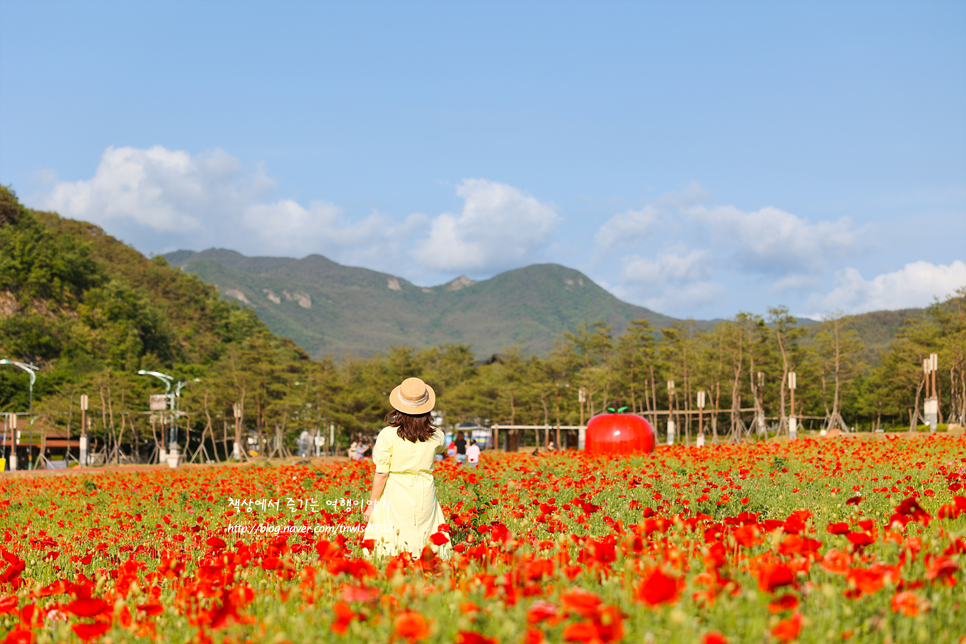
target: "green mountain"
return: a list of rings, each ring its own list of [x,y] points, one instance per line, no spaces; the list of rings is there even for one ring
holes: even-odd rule
[[[563,331],[572,330],[584,321],[604,321],[617,333],[622,333],[632,319],[645,318],[658,327],[668,326],[676,320],[618,299],[578,271],[554,264],[535,265],[509,271],[478,283],[463,277],[433,288],[419,287],[399,277],[366,269],[340,265],[317,254],[302,259],[247,257],[231,250],[211,249],[202,252],[176,251],[165,256],[170,263],[214,285],[225,296],[253,308],[272,331],[294,341],[314,356],[349,353],[368,355],[394,345],[423,347],[449,343],[469,343],[477,357],[489,356],[515,344],[537,354],[545,354]]]
[[[290,341],[274,337],[252,309],[225,299],[218,291],[195,276],[171,268],[163,257],[149,259],[92,224],[22,207],[13,191],[0,185],[0,357],[35,364],[43,369],[34,389],[34,402],[61,397],[69,400],[73,386],[85,385],[92,397],[97,390],[101,400],[110,399],[112,389],[136,392],[138,397],[152,385],[136,375],[139,369],[169,371],[180,377],[193,377],[226,369],[225,355],[258,343],[260,355],[281,363],[280,355],[308,363],[309,356]],[[5,366],[0,372],[0,409],[27,410],[29,403],[25,373]]]

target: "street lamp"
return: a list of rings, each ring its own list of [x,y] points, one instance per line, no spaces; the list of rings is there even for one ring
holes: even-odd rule
[[[0,359],[0,364],[14,365],[27,372],[30,377],[29,391],[30,399],[30,404],[29,410],[32,415],[32,390],[36,380],[36,372],[40,368],[31,364],[9,360],[10,359]]]
[[[180,381],[176,383],[174,396],[175,404],[174,403],[175,411],[175,421],[173,425],[173,430],[174,436],[172,440],[173,444],[177,442],[177,411],[177,401],[180,397],[182,388],[187,384],[192,383],[200,382],[200,379],[196,378],[186,381]]]
[[[673,403],[673,399],[675,391],[675,384],[673,380],[667,381],[667,386],[669,398],[669,407],[667,429],[667,443],[669,446],[674,444],[675,430],[675,425],[673,413],[674,408]]]
[[[166,387],[166,396],[170,401],[170,405],[171,409],[174,413],[174,420],[171,425],[170,432],[168,449],[169,459],[169,466],[174,467],[176,466],[178,455],[177,434],[177,400],[183,387],[190,382],[201,382],[198,378],[190,380],[176,382],[174,394],[171,394],[171,387],[175,380],[172,376],[162,373],[154,371],[142,370],[137,371],[138,375],[146,375],[155,377],[164,382]],[[170,455],[174,455],[174,465],[172,465],[172,460]]]
[[[40,368],[31,364],[5,359],[0,359],[0,364],[13,365],[27,372],[30,378],[29,385],[29,412],[32,416],[32,403],[33,397],[32,392],[36,379],[36,372]],[[12,415],[13,422],[12,441],[10,467],[11,471],[16,470],[17,468],[16,448],[17,444],[16,433],[16,414]]]
[[[175,379],[171,376],[165,374],[153,371],[147,371],[142,369],[138,371],[138,375],[149,375],[157,378],[161,380],[165,383],[166,389],[166,393],[170,392],[171,384]]]

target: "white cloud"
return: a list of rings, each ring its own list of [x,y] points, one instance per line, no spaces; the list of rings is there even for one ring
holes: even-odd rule
[[[127,147],[106,149],[92,179],[73,182],[54,182],[49,191],[34,202],[37,207],[54,210],[62,215],[93,222],[146,252],[163,252],[177,248],[200,249],[214,246],[231,248],[251,255],[303,255],[320,252],[337,261],[386,270],[394,267],[403,259],[399,241],[405,243],[426,230],[429,218],[414,214],[400,222],[376,211],[359,220],[349,219],[336,204],[317,200],[306,207],[291,199],[269,200],[277,185],[261,167],[247,173],[238,160],[220,149],[195,155],[158,146],[144,150]]]
[[[199,250],[210,247],[227,247],[249,255],[289,255],[323,254],[338,262],[381,270],[428,282],[450,280],[454,271],[483,275],[528,264],[547,246],[560,218],[553,207],[511,186],[482,179],[467,179],[458,186],[456,194],[466,201],[460,214],[444,213],[433,219],[420,213],[398,218],[376,211],[362,217],[350,217],[338,205],[322,200],[305,205],[294,200],[273,198],[277,183],[260,167],[248,172],[237,159],[220,149],[198,154],[156,146],[148,149],[113,147],[106,149],[92,178],[74,182],[58,181],[47,172],[48,191],[30,200],[33,206],[94,223],[145,252],[165,252],[179,248]]]
[[[457,187],[457,194],[466,201],[460,214],[444,213],[432,220],[428,237],[417,242],[413,258],[427,268],[439,271],[464,272],[479,275],[533,263],[536,255],[549,241],[550,236],[561,219],[553,207],[511,186],[482,179],[466,179]]]
[[[865,280],[856,269],[850,267],[836,272],[834,289],[825,296],[812,296],[804,308],[814,311],[813,317],[832,310],[840,310],[850,314],[879,310],[890,310],[927,306],[934,297],[944,298],[966,284],[966,263],[956,260],[948,265],[936,265],[923,261],[911,263],[896,271],[879,275],[871,280]]]
[[[709,275],[710,269],[707,264],[708,252],[701,250],[694,250],[689,252],[682,246],[676,246],[660,252],[655,260],[651,260],[635,255],[626,256],[623,260],[622,279],[629,283],[660,285],[670,282],[676,282],[691,281],[703,279]]]
[[[719,297],[722,291],[722,286],[708,280],[711,276],[710,254],[702,250],[687,250],[682,244],[663,250],[654,260],[634,255],[625,256],[622,261],[621,284],[612,290],[619,297],[628,298],[654,310],[665,312],[700,306],[713,301]]]
[[[314,253],[320,253],[338,261],[384,267],[392,253],[386,251],[399,241],[409,239],[427,225],[427,217],[413,214],[400,224],[384,214],[375,211],[359,221],[348,220],[337,205],[324,201],[313,201],[307,209],[293,200],[281,200],[273,203],[251,205],[246,208],[241,222],[259,241],[262,254],[285,254],[299,256]]]
[[[595,244],[599,251],[604,252],[623,246],[629,245],[644,239],[658,224],[660,216],[660,210],[652,203],[637,211],[629,210],[613,216],[599,228],[595,236]]]
[[[767,207],[750,213],[731,206],[708,206],[700,205],[686,209],[687,214],[698,221],[707,224],[716,230],[718,242],[733,247],[734,261],[739,267],[761,273],[779,274],[818,269],[842,259],[855,247],[858,234],[849,218],[843,218],[836,221],[821,221],[814,223],[777,208]]]
[[[193,156],[183,151],[171,151],[159,145],[145,150],[126,147],[106,148],[93,178],[75,182],[57,182],[46,196],[40,198],[39,207],[56,211],[65,216],[81,219],[105,226],[118,221],[133,223],[157,232],[176,233],[203,228],[204,220],[240,212],[252,202],[274,189],[276,183],[267,177],[262,169],[246,175],[235,158],[219,149]]]
[[[702,187],[694,181],[681,190],[666,193],[637,211],[632,209],[615,215],[602,224],[595,235],[595,243],[598,253],[608,253],[652,237],[662,222],[662,217],[701,203],[709,197]]]

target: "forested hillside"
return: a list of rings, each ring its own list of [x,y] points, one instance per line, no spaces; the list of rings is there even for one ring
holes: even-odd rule
[[[469,344],[478,359],[488,357],[514,344],[536,354],[545,355],[554,347],[554,340],[583,321],[604,321],[619,335],[635,319],[646,319],[659,328],[669,326],[676,320],[618,299],[578,271],[554,264],[534,265],[506,272],[479,283],[463,277],[433,288],[417,286],[402,278],[361,268],[341,265],[317,254],[301,259],[274,257],[249,257],[225,249],[211,249],[201,252],[179,251],[166,255],[170,262],[216,286],[228,298],[253,308],[272,331],[297,342],[315,357],[349,354],[366,357],[395,345],[427,347],[451,343]],[[703,329],[714,323],[701,322]]]

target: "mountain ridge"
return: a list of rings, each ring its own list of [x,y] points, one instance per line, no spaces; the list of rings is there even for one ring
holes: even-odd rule
[[[202,251],[176,251],[163,255],[172,266],[194,274],[215,287],[226,297],[253,309],[273,332],[292,340],[316,358],[331,354],[371,355],[395,346],[427,347],[442,344],[470,344],[477,358],[486,358],[516,344],[538,355],[546,354],[563,331],[573,331],[579,323],[604,321],[618,336],[633,319],[645,318],[659,329],[682,321],[618,299],[581,272],[558,264],[535,264],[501,273],[486,280],[475,281],[463,276],[432,287],[419,286],[401,277],[360,267],[345,266],[318,254],[299,259],[280,257],[249,257],[229,249],[209,249]],[[876,364],[904,321],[923,315],[924,309],[911,308],[893,311],[876,311],[852,316],[853,324],[865,344],[865,360]],[[798,324],[806,329],[806,341],[811,341],[821,323],[801,317]],[[694,320],[699,329],[710,329],[722,320]]]
[[[177,251],[164,255],[171,265],[195,274],[215,286],[226,296],[253,308],[273,331],[290,338],[318,358],[333,352],[369,355],[394,345],[429,346],[444,343],[469,343],[477,357],[487,357],[515,344],[538,354],[547,353],[561,332],[573,329],[582,321],[604,321],[620,334],[633,319],[647,319],[657,327],[668,326],[678,320],[620,300],[579,271],[556,264],[537,264],[507,271],[486,280],[474,281],[463,276],[433,287],[418,286],[404,278],[363,268],[344,266],[317,254],[301,258],[249,257],[228,249],[210,249],[203,251]]]

